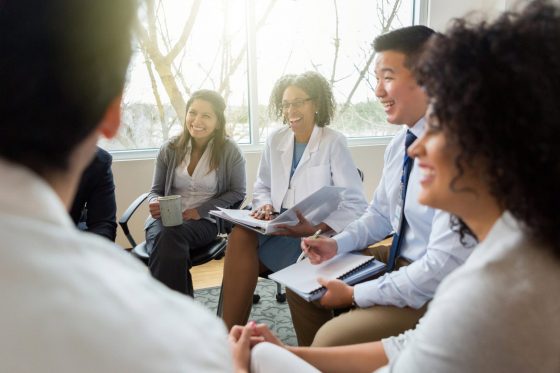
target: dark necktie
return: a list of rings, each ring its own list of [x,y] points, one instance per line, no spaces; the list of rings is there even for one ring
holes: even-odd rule
[[[413,163],[413,159],[408,156],[408,147],[416,140],[416,136],[409,130],[407,130],[405,142],[405,153],[403,161],[403,167],[401,177],[401,191],[400,195],[401,201],[399,208],[400,208],[400,216],[398,228],[394,235],[387,264],[387,273],[393,270],[395,266],[396,260],[399,256],[400,250],[400,245],[402,241],[406,221],[404,217],[404,207],[408,182]]]

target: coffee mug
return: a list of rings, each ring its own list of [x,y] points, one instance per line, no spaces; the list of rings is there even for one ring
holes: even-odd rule
[[[170,195],[168,196],[158,197],[160,205],[160,210],[161,218],[163,226],[169,227],[174,226],[181,225],[183,221],[182,215],[181,195]]]

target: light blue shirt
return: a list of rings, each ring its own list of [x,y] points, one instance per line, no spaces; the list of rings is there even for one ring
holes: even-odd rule
[[[444,277],[464,262],[472,250],[462,246],[458,235],[450,230],[450,214],[418,204],[418,197],[421,187],[419,181],[421,174],[415,162],[410,175],[404,210],[406,224],[400,255],[414,263],[382,276],[375,280],[355,285],[354,296],[357,306],[368,307],[375,305],[391,305],[399,307],[409,306],[417,309],[433,298],[436,288]],[[362,249],[383,239],[397,229],[398,225],[397,211],[400,194],[400,183],[405,145],[406,127],[393,138],[385,151],[382,178],[366,211],[360,218],[345,228],[343,232],[333,237],[338,243],[338,252],[348,252]],[[418,137],[422,136],[426,122],[422,119],[409,129]]]

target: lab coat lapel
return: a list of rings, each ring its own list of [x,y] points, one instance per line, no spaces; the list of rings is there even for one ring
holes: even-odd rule
[[[323,129],[315,124],[312,134],[301,158],[295,171],[293,177],[296,177],[297,174],[301,172],[300,170],[304,169],[305,165],[309,160],[314,153],[317,152],[320,144]]]
[[[288,127],[278,144],[278,148],[281,166],[282,168],[281,173],[277,175],[276,182],[276,187],[279,192],[275,194],[278,200],[273,202],[276,208],[276,205],[280,206],[287,190],[289,185],[289,180],[292,161],[294,144],[294,137],[293,132]]]

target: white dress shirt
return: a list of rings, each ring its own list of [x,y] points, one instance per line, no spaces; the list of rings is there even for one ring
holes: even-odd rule
[[[188,298],[170,290],[153,279],[145,266],[108,240],[94,234],[77,231],[59,198],[45,181],[28,170],[0,159],[0,257],[0,292],[2,299],[0,310],[0,360],[3,372],[233,372],[226,331],[223,323],[202,306]]]
[[[173,194],[181,195],[182,210],[191,209],[195,208],[212,199],[217,194],[217,176],[216,169],[209,172],[212,151],[214,140],[212,139],[208,144],[191,176],[188,172],[188,166],[191,160],[191,154],[192,146],[191,142],[188,143],[185,158],[175,170],[175,176],[171,190]]]
[[[450,214],[418,204],[418,197],[421,187],[419,182],[421,175],[415,161],[409,178],[404,210],[406,225],[400,248],[400,256],[413,262],[395,271],[385,274],[377,279],[354,286],[354,297],[357,305],[361,307],[369,307],[375,304],[419,308],[432,298],[438,285],[445,276],[463,263],[472,250],[462,246],[458,235],[450,230]],[[407,128],[403,128],[392,140],[385,151],[382,178],[366,211],[359,219],[345,228],[343,232],[334,237],[338,245],[338,252],[348,252],[362,249],[383,239],[398,228],[398,213],[403,163]],[[409,129],[419,138],[423,132],[425,121],[422,119]]]
[[[560,260],[552,254],[550,250],[525,237],[512,215],[506,212],[494,225],[484,241],[474,251],[466,263],[443,280],[425,315],[415,329],[395,337],[382,340],[385,352],[389,359],[390,365],[379,372],[479,372],[483,373],[506,372],[560,372],[560,316],[560,303],[557,298],[560,293]]]

